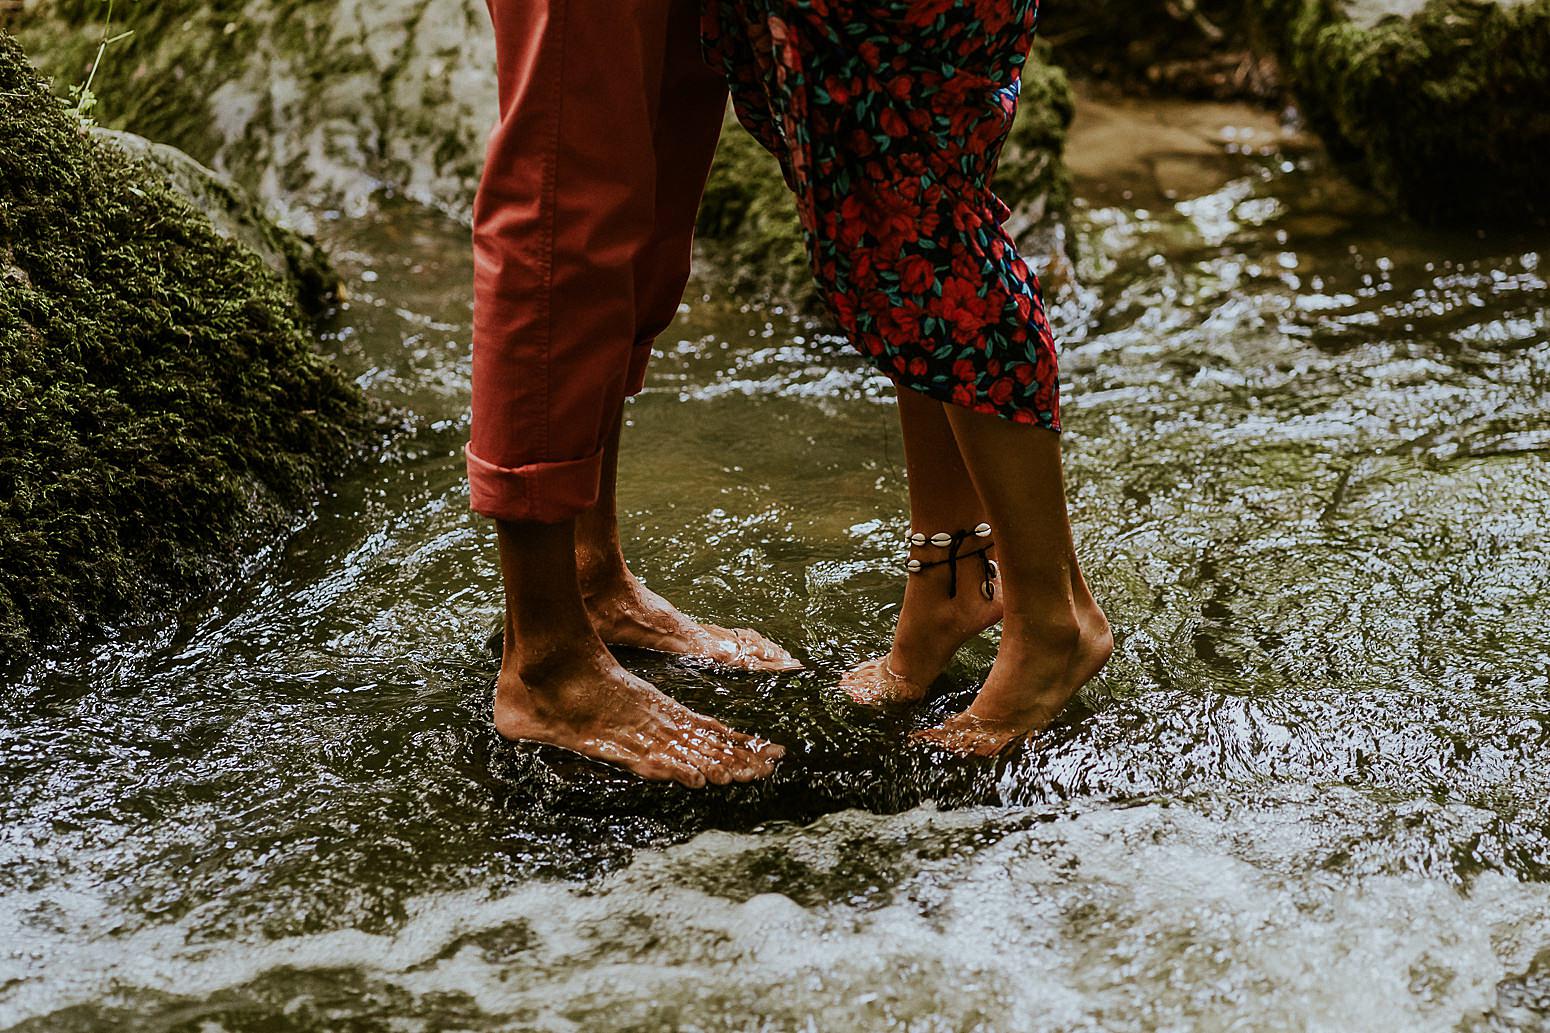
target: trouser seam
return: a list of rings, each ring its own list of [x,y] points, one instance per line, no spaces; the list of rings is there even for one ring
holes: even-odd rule
[[[562,133],[568,35],[569,0],[561,0],[556,37],[559,50],[552,87],[555,97],[542,188],[547,215],[543,256],[543,325],[544,329],[542,390],[543,394],[543,413],[540,454],[549,455],[551,444],[552,398],[551,380],[552,376],[554,329],[553,297],[558,208],[557,185]],[[531,496],[532,484],[524,478],[524,496]]]

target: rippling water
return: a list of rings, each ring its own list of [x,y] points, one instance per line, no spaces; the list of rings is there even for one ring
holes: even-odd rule
[[[1077,273],[1054,305],[1064,349],[1070,485],[1080,551],[1120,642],[1113,662],[1061,722],[1010,763],[946,763],[903,747],[903,732],[966,702],[994,650],[989,638],[968,648],[924,709],[879,720],[833,689],[839,671],[885,646],[902,587],[892,565],[907,509],[890,391],[818,331],[778,311],[750,310],[699,282],[629,414],[622,503],[638,572],[693,613],[766,629],[809,663],[799,676],[728,675],[643,654],[627,663],[691,704],[790,744],[793,755],[773,784],[689,794],[500,742],[487,721],[495,665],[481,641],[499,606],[490,527],[469,515],[460,457],[469,366],[466,231],[408,209],[328,227],[354,292],[330,345],[372,391],[409,409],[416,430],[349,479],[289,541],[165,625],[123,628],[5,689],[0,788],[0,1024],[23,1030],[637,1030],[1513,1030],[1550,1028],[1550,544],[1550,352],[1541,240],[1419,232],[1371,210],[1306,142],[1243,108],[1087,103],[1073,148],[1082,199],[1073,221]]]

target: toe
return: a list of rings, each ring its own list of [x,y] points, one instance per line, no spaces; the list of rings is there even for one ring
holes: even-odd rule
[[[722,722],[711,716],[691,711],[697,731],[706,732],[721,736],[738,735]]]
[[[763,749],[767,744],[762,741],[744,736],[731,745],[739,760],[740,781],[749,781],[768,777],[773,774],[781,754]]]
[[[664,782],[669,781],[678,783],[691,788],[703,788],[706,780],[702,772],[695,766],[683,758],[663,752],[658,752],[653,755],[624,766],[643,779]]]
[[[743,655],[749,657],[752,662],[757,664],[761,670],[772,671],[787,671],[803,669],[803,664],[782,647],[750,628],[738,628],[733,633]]]
[[[674,765],[675,770],[674,779],[687,787],[695,789],[703,789],[707,783],[706,775],[694,765],[686,762],[681,762]]]
[[[697,761],[697,754],[682,744],[674,744],[663,749],[656,758],[656,762],[668,772],[668,777],[691,788],[703,788],[708,780]]]
[[[724,785],[736,779],[743,764],[741,759],[731,745],[717,737],[710,735],[697,735],[692,743],[696,757],[695,764],[709,781],[715,784]]]
[[[773,762],[783,759],[786,753],[784,746],[761,737],[754,737],[750,743],[750,748],[763,757]]]
[[[773,773],[776,757],[772,757],[760,752],[757,746],[757,741],[735,732],[724,737],[725,748],[733,759],[730,763],[736,779],[742,783],[766,777]]]
[[[708,782],[717,785],[726,785],[733,782],[739,769],[734,759],[720,751],[708,750],[697,755],[695,765]]]
[[[948,734],[946,730],[938,725],[930,728],[918,730],[909,734],[909,739],[913,742],[931,747],[942,749],[948,749]]]
[[[761,758],[744,750],[737,752],[737,760],[732,770],[733,776],[738,783],[747,783],[766,778],[773,773],[773,765],[765,761]]]
[[[791,671],[801,669],[803,665],[788,652],[750,628],[729,629],[714,625],[701,625],[705,638],[704,648],[707,658],[730,668],[761,672]]]
[[[731,734],[739,744],[751,752],[772,762],[778,761],[784,757],[786,752],[784,747],[761,736],[752,736],[732,730]]]

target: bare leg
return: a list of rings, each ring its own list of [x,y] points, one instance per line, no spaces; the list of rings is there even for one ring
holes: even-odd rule
[[[598,504],[576,518],[577,566],[586,607],[599,636],[607,643],[707,659],[730,667],[756,671],[787,671],[802,667],[788,652],[751,629],[729,629],[693,621],[660,595],[646,588],[627,567],[619,537],[616,492],[622,409],[605,446]]]
[[[1066,509],[1059,435],[951,405],[946,411],[962,455],[995,529],[1004,593],[1002,640],[992,670],[969,709],[920,736],[960,752],[991,755],[1053,720],[1076,692],[1106,663],[1113,648],[1108,621],[1088,589],[1077,561]]]
[[[920,699],[963,644],[1001,620],[1001,597],[989,601],[980,593],[978,560],[960,561],[961,585],[956,597],[949,598],[947,567],[934,567],[907,577],[904,600],[889,654],[861,664],[842,677],[841,686],[858,702],[870,704],[904,703]],[[909,389],[898,389],[898,402],[904,445],[911,513],[911,529],[928,533],[973,528],[988,517],[971,480],[941,402]],[[940,549],[910,549],[910,555],[927,561],[943,558]]]
[[[582,600],[576,571],[574,522],[550,524],[497,522],[506,603],[505,636],[494,710],[496,728],[505,738],[543,742],[621,766],[645,778],[677,781],[690,786],[750,780],[768,775],[783,752],[780,747],[731,730],[713,719],[695,713],[620,667],[596,634]]]

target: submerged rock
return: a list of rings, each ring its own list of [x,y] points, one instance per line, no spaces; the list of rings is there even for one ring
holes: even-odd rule
[[[171,185],[164,171],[83,130],[61,106],[13,40],[0,33],[0,407],[7,415],[0,423],[0,664],[85,622],[112,617],[200,585],[232,562],[242,535],[289,520],[294,507],[358,452],[375,422],[357,388],[315,350],[305,327],[299,281],[281,276],[234,231],[228,237]]]
[[[1311,123],[1330,147],[1386,198],[1425,222],[1543,221],[1550,216],[1550,196],[1541,167],[1550,142],[1550,0],[1247,0]]]

